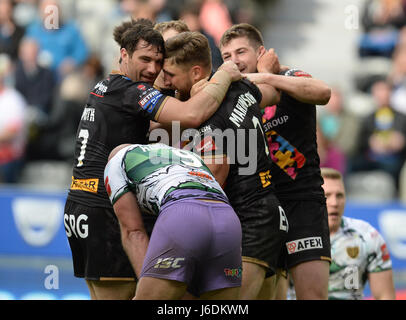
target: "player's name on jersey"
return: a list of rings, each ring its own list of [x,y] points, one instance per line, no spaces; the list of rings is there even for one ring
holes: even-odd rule
[[[238,164],[241,166],[240,171],[240,175],[251,175],[255,173],[257,169],[258,146],[257,141],[258,129],[230,129],[222,130],[208,125],[198,129],[192,129],[182,130],[179,122],[172,121],[171,135],[166,129],[158,128],[151,131],[149,138],[150,142],[157,142],[191,151],[204,158],[206,163],[211,164],[220,164],[227,160],[228,165]],[[248,155],[246,149],[248,145]]]

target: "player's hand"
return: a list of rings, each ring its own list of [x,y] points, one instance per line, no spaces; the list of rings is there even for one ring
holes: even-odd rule
[[[257,64],[257,68],[258,72],[268,73],[279,74],[281,68],[278,56],[275,52],[273,48],[272,48],[267,51],[261,56],[259,58]]]
[[[230,60],[225,62],[217,69],[219,70],[223,70],[227,72],[231,77],[232,78],[232,82],[237,81],[242,79],[242,75],[238,68],[236,64]]]

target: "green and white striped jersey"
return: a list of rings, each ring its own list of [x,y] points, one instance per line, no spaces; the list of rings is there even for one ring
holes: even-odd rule
[[[364,287],[370,273],[378,272],[391,269],[392,264],[386,244],[379,232],[367,222],[362,220],[347,217],[343,217],[341,226],[337,233],[330,237],[332,262],[330,266],[329,289],[329,299],[338,299],[353,300],[362,299]]]

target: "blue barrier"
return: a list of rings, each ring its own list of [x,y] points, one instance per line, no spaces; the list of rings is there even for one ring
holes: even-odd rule
[[[63,223],[63,214],[66,197],[66,192],[43,192],[17,188],[13,189],[0,189],[0,254],[5,255],[9,254],[31,256],[50,256],[71,257],[71,254]]]
[[[18,188],[2,188],[0,192],[0,256],[9,254],[31,256],[54,256],[71,258],[71,254],[65,231],[63,212],[67,192],[47,192],[35,191]],[[346,207],[345,215],[367,221],[380,231],[387,243],[393,262],[394,269],[406,269],[406,206],[396,202],[380,204],[370,204],[349,202]],[[69,221],[66,221],[67,226],[69,229]]]
[[[76,233],[87,229],[85,225],[70,225],[70,221],[64,221],[64,206],[67,192],[49,192],[35,191],[22,188],[0,188],[0,260],[4,263],[0,265],[0,299],[71,299],[89,298],[87,288],[83,280],[74,278],[71,263],[71,253],[65,232],[65,223],[67,228],[76,228]],[[399,203],[371,204],[349,202],[346,207],[345,216],[366,220],[381,233],[387,243],[395,271],[406,270],[406,206]],[[56,290],[47,290],[44,286],[44,280],[47,276],[44,270],[48,263],[54,264],[60,268],[60,287]],[[51,262],[40,263],[41,268],[33,268],[32,264],[38,256]],[[17,257],[18,262],[11,266],[4,257]],[[68,261],[69,267],[62,263],[59,261]]]

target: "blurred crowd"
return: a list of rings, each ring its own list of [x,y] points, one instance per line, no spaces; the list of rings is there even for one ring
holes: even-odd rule
[[[178,19],[183,19],[192,31],[200,31],[208,37],[212,48],[214,68],[223,62],[217,46],[222,33],[234,23],[247,22],[260,27],[261,7],[264,1],[232,0],[88,0],[0,0],[0,183],[17,183],[21,181],[22,172],[28,164],[38,161],[65,161],[69,164],[73,163],[74,144],[77,126],[89,92],[94,85],[117,66],[119,50],[112,36],[114,27],[123,21],[131,18],[147,18],[156,22]]]
[[[338,170],[347,178],[352,176],[359,178],[361,173],[366,174],[385,173],[394,189],[394,198],[399,197],[404,190],[406,181],[402,177],[406,161],[406,0],[365,0],[360,10],[360,35],[357,51],[359,70],[355,70],[353,82],[354,92],[346,95],[340,87],[332,87],[332,97],[326,108],[319,108],[319,122],[318,143],[322,166],[332,167]],[[351,98],[359,95],[369,98],[362,101],[367,107],[362,107],[360,99],[355,103],[350,103]],[[358,106],[362,111],[357,110]]]

